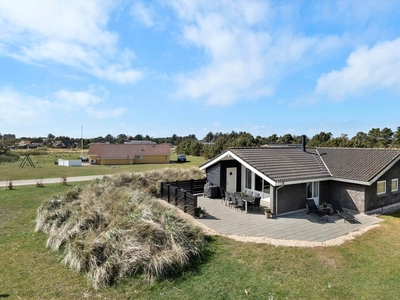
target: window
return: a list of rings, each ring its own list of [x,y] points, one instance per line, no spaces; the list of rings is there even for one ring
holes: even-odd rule
[[[137,160],[141,160],[142,158],[142,156],[140,155],[135,155],[135,159]]]
[[[306,197],[309,199],[314,198],[318,198],[319,196],[319,182],[309,182],[311,183],[307,183]]]
[[[256,173],[255,175],[255,189],[256,191],[260,191],[260,193],[263,189],[262,188],[263,179],[259,176]]]
[[[380,194],[385,194],[386,192],[386,182],[385,180],[383,181],[378,181],[377,184],[377,192],[378,196]]]
[[[246,168],[246,177],[245,188],[249,189],[253,188],[251,186],[251,180],[252,174],[251,170]]]
[[[399,190],[398,183],[398,179],[396,178],[397,179],[392,179],[391,184],[391,192],[397,192]]]

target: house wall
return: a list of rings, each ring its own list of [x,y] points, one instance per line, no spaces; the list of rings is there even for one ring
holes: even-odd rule
[[[242,170],[241,165],[238,161],[234,160],[229,160],[225,161],[221,161],[221,174],[220,187],[225,189],[226,191],[226,179],[227,181],[226,174],[226,170],[227,168],[236,167],[236,175],[237,173],[236,182],[236,191],[241,191],[242,189],[241,184],[241,180],[242,176],[241,171]]]
[[[89,161],[90,163],[93,159],[96,160],[96,165],[121,165],[142,164],[148,164],[165,163],[169,163],[170,161],[170,156],[168,155],[150,155],[146,156],[142,154],[141,159],[131,158],[133,157],[121,158],[100,158],[96,155],[89,155]]]
[[[304,209],[306,206],[306,184],[298,184],[294,185],[290,185],[284,186],[278,190],[278,215],[284,213],[297,210]],[[276,193],[277,187],[271,186],[270,203],[271,209],[274,214],[276,214]]]
[[[325,202],[331,202],[332,200],[336,200],[340,203],[342,207],[357,211],[364,212],[365,210],[365,190],[366,186],[361,185],[357,184],[333,181],[329,181],[329,191],[330,193],[329,197],[329,201]]]
[[[218,186],[222,189],[226,189],[226,169],[232,167],[236,167],[237,171],[236,172],[237,175],[236,180],[236,184],[237,190],[235,191],[240,191],[241,189],[241,164],[235,160],[228,160],[226,161],[221,161],[213,165],[206,169],[206,172],[207,180],[213,184],[213,185]]]
[[[370,186],[366,187],[365,206],[365,211],[369,211],[371,210],[380,208],[398,203],[400,203],[400,191],[395,192],[391,192],[392,187],[391,182],[392,179],[398,179],[400,185],[400,160],[390,169],[382,176],[375,182]],[[377,195],[377,182],[382,180],[386,180],[386,193],[382,195]]]
[[[210,182],[215,186],[220,186],[221,167],[220,163],[217,163],[213,165],[206,169],[206,175],[208,182]]]

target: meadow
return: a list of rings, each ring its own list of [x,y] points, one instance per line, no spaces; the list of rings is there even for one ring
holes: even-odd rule
[[[10,179],[15,180],[49,178],[59,178],[63,176],[71,177],[76,176],[102,175],[129,172],[135,173],[163,169],[167,167],[180,168],[185,169],[198,166],[206,162],[205,157],[187,156],[187,163],[176,163],[177,154],[173,152],[170,158],[170,164],[144,164],[108,166],[102,166],[92,165],[77,167],[65,167],[56,165],[54,162],[60,158],[74,160],[86,155],[87,151],[83,153],[79,150],[45,149],[33,149],[28,151],[17,150],[12,152],[18,154],[22,157],[19,161],[11,163],[0,163],[0,181],[5,181]],[[23,168],[19,168],[26,153],[30,154],[31,159],[34,164],[34,168],[26,164]]]
[[[19,186],[12,190],[0,189],[0,297],[14,299],[353,299],[396,299],[400,292],[400,269],[398,265],[400,261],[400,241],[398,234],[400,227],[400,212],[380,217],[385,220],[377,227],[351,241],[339,246],[307,248],[273,246],[267,244],[245,243],[218,236],[211,236],[199,262],[170,277],[149,284],[144,276],[138,275],[119,279],[108,288],[94,289],[84,274],[74,271],[61,263],[63,253],[46,248],[47,235],[42,232],[35,232],[35,219],[38,208],[46,201],[60,193],[66,193],[85,183],[76,183],[45,185],[42,189],[35,186]]]

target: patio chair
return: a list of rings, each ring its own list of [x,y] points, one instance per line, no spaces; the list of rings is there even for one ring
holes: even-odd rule
[[[226,201],[225,197],[226,193],[224,188],[221,188],[221,203],[224,203]]]
[[[237,202],[235,206],[233,207],[236,209],[240,209],[242,212],[244,209],[244,201],[243,203],[241,195],[237,195],[236,198]]]
[[[254,202],[248,202],[248,208],[250,208],[254,211],[255,208],[258,208],[258,212],[260,212],[260,203],[261,197],[255,197],[254,200]]]
[[[357,221],[358,221],[356,217],[349,212],[345,212],[338,201],[336,200],[332,200],[331,203],[333,211],[333,213],[336,213],[344,219],[344,223],[346,221],[354,223]]]
[[[231,200],[231,194],[229,192],[225,191],[225,194],[223,200],[225,206],[229,205]]]
[[[236,195],[233,193],[229,193],[230,197],[228,199],[229,202],[228,203],[230,208],[234,207],[237,203]]]
[[[328,223],[328,214],[327,216],[324,212],[320,211],[316,205],[314,200],[312,199],[307,199],[306,202],[309,212],[308,210],[307,214],[312,213],[318,217],[318,223],[320,219],[325,219]]]

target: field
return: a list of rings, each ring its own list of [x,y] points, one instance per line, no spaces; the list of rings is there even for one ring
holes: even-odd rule
[[[168,167],[186,168],[197,167],[206,161],[204,157],[187,156],[187,163],[176,163],[177,154],[171,153],[170,164],[143,164],[129,165],[107,166],[92,166],[70,167],[64,167],[53,164],[58,158],[69,159],[79,159],[82,154],[80,150],[62,150],[58,149],[34,150],[26,151],[12,151],[19,154],[23,158],[26,153],[30,153],[30,156],[36,168],[31,167],[27,164],[22,168],[19,167],[22,161],[22,158],[18,162],[12,163],[6,163],[0,164],[0,181],[28,179],[51,178],[59,178],[63,176],[71,177],[74,176],[100,175],[113,174],[124,172],[142,172],[150,170],[161,169]]]
[[[397,235],[400,230],[400,212],[387,216],[381,216],[385,221],[378,227],[340,246],[308,248],[280,247],[263,244],[244,243],[217,236],[212,236],[201,263],[171,278],[148,285],[143,277],[137,276],[120,280],[114,285],[106,289],[94,290],[84,275],[77,273],[61,264],[61,253],[54,252],[45,247],[47,236],[40,232],[34,232],[36,211],[43,202],[58,193],[73,189],[79,183],[69,183],[65,186],[60,184],[46,185],[41,189],[34,186],[19,186],[12,190],[0,189],[0,298],[21,299],[396,299],[400,292],[400,240]],[[109,174],[122,171],[125,167],[141,172],[146,165],[128,166],[117,168],[103,167],[69,168],[54,166],[53,158],[35,157],[34,161],[39,166],[35,169],[27,167],[14,173],[18,167],[17,163],[4,176],[4,170],[10,166],[6,164],[0,166],[1,176],[6,177],[11,174],[13,179],[37,178],[41,168],[45,177],[57,177],[58,168],[75,175]],[[188,157],[189,163],[171,166],[187,167],[193,164],[199,165],[201,159]],[[103,173],[91,173],[97,169],[108,171]]]

